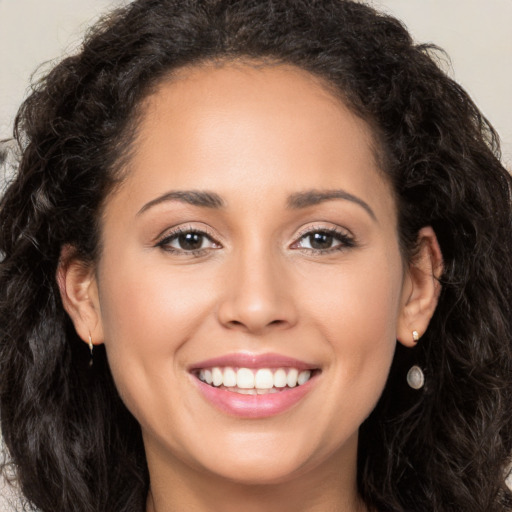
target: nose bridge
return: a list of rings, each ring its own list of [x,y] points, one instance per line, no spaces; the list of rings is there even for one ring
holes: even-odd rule
[[[285,282],[289,279],[283,256],[261,242],[254,242],[233,251],[232,257],[226,275],[225,288],[219,309],[219,319],[226,327],[237,328],[255,333],[259,333],[270,328],[289,326],[295,323],[296,315],[292,297],[290,293],[291,283],[287,286]]]

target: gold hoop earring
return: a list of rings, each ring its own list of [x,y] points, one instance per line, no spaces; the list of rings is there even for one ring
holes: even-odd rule
[[[90,352],[90,357],[89,366],[92,366],[93,364],[93,352],[94,346],[92,341],[92,337],[93,336],[89,335],[88,342],[88,344]]]

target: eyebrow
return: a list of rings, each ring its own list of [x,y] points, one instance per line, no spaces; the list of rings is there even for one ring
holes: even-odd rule
[[[350,201],[362,207],[370,216],[373,220],[377,221],[376,215],[371,208],[366,202],[354,195],[340,189],[333,190],[309,190],[292,194],[288,197],[287,204],[288,208],[293,209],[300,209],[319,204],[327,201],[340,199]],[[157,205],[169,201],[176,201],[185,203],[200,207],[215,209],[219,209],[225,206],[224,200],[216,193],[207,191],[186,190],[182,191],[170,191],[148,202],[137,212],[137,216]]]
[[[327,201],[340,199],[352,202],[362,207],[370,216],[373,220],[377,221],[375,213],[367,203],[358,197],[341,189],[336,189],[334,190],[310,190],[292,194],[288,199],[288,208],[295,209],[300,209],[319,204]]]
[[[200,207],[216,209],[224,207],[225,203],[219,195],[213,192],[189,190],[183,191],[170,191],[146,203],[137,213],[138,216],[153,207],[164,202],[171,201],[176,201],[185,203]]]

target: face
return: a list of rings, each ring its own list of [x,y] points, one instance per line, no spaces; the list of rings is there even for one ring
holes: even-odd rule
[[[107,200],[102,223],[103,250],[95,274],[95,341],[104,341],[114,379],[124,402],[141,424],[149,465],[179,463],[191,469],[242,482],[279,482],[333,463],[355,469],[358,428],[374,407],[385,385],[397,338],[397,325],[410,291],[399,248],[393,194],[376,164],[370,129],[316,79],[302,70],[283,66],[259,68],[227,65],[187,69],[161,85],[147,101],[124,184]]]

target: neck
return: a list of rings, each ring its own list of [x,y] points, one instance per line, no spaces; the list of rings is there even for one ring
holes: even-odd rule
[[[148,458],[151,482],[146,512],[176,512],[184,510],[192,512],[211,512],[221,510],[225,512],[238,512],[242,509],[246,512],[295,512],[299,510],[303,512],[368,512],[357,493],[355,455],[354,451],[353,465],[339,465],[340,459],[326,461],[307,471],[279,482],[265,483],[248,483],[229,480],[215,474],[194,468],[177,459],[164,465]]]
[[[350,496],[339,493],[329,492],[328,488],[321,486],[322,492],[304,492],[303,488],[299,489],[295,486],[273,485],[246,486],[233,484],[222,487],[222,492],[218,489],[204,489],[193,493],[189,492],[184,494],[176,492],[172,499],[168,500],[164,493],[157,489],[151,488],[148,496],[146,512],[176,512],[184,510],[192,512],[212,512],[220,510],[224,512],[238,512],[242,509],[246,512],[260,512],[264,510],[268,512],[295,512],[299,510],[303,512],[365,512],[369,511],[354,492]]]

